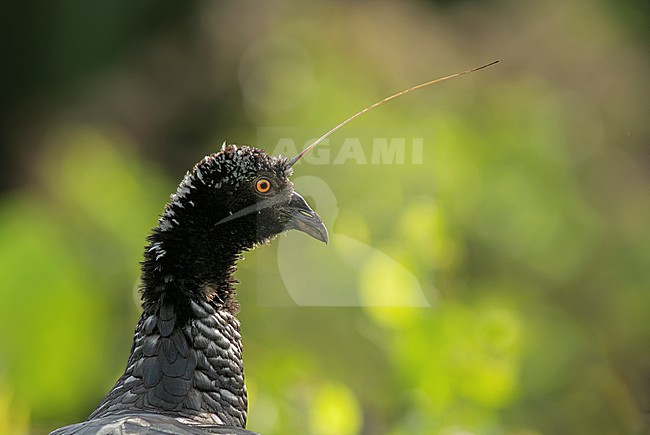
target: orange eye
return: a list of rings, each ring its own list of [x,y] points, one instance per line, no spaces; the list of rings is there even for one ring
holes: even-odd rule
[[[258,193],[267,193],[269,192],[271,188],[271,184],[269,179],[265,178],[261,178],[256,181],[255,187]]]

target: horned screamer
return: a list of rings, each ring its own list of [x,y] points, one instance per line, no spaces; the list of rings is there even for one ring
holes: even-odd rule
[[[149,236],[142,263],[141,288],[143,312],[136,327],[132,347],[125,370],[112,389],[86,421],[56,430],[51,434],[255,434],[245,429],[247,416],[247,395],[244,379],[241,336],[233,273],[242,254],[288,230],[301,231],[327,244],[329,234],[321,219],[294,188],[290,180],[294,164],[304,155],[340,128],[368,111],[409,92],[488,67],[493,63],[417,85],[388,97],[358,112],[327,132],[293,158],[270,156],[265,151],[253,147],[224,144],[220,151],[205,157],[187,172]]]

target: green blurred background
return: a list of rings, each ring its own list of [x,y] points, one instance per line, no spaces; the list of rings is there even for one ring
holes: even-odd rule
[[[139,311],[137,283],[144,239],[185,170],[224,141],[257,145],[261,127],[287,127],[323,132],[355,111],[403,87],[499,59],[499,65],[388,104],[331,137],[332,151],[343,138],[382,130],[427,131],[423,165],[299,165],[295,173],[324,179],[336,197],[339,216],[329,232],[348,236],[386,254],[416,277],[431,307],[306,307],[265,297],[283,292],[277,273],[274,257],[278,242],[249,254],[238,271],[247,381],[250,392],[249,428],[267,434],[643,434],[650,419],[650,122],[649,6],[640,0],[530,1],[256,1],[14,1],[3,5],[2,134],[0,150],[0,434],[46,433],[55,427],[85,419],[123,371]],[[379,260],[359,264],[359,279],[350,288],[364,301],[406,285]],[[327,247],[317,267],[334,271],[341,252]]]

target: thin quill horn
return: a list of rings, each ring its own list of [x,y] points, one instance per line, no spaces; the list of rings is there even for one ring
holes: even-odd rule
[[[353,120],[367,112],[387,102],[410,92],[416,90],[450,79],[457,77],[483,69],[500,62],[497,60],[482,66],[429,81],[412,87],[392,95],[377,102],[353,115],[330,130],[315,141],[294,157],[288,162],[288,167],[292,166],[304,155],[333,133]]]

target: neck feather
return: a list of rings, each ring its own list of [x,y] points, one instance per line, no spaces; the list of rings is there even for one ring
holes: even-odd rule
[[[226,424],[245,428],[247,407],[247,395],[244,382],[241,339],[238,322],[235,316],[226,310],[220,309],[210,302],[199,303],[192,301],[190,305],[191,317],[187,322],[180,321],[176,308],[163,302],[155,312],[143,314],[137,326],[132,351],[125,371],[114,387],[90,418],[98,418],[110,415],[138,412],[152,412],[180,418],[193,424]]]
[[[163,213],[148,239],[148,244],[145,248],[142,270],[142,298],[145,312],[155,308],[163,298],[182,309],[192,300],[199,302],[207,300],[212,301],[234,313],[238,311],[234,287],[236,281],[233,275],[236,269],[236,263],[241,257],[242,252],[251,248],[252,244],[244,238],[233,237],[232,230],[226,226],[214,226],[215,212],[206,203],[222,202],[214,197],[213,185],[205,184],[201,175],[201,169],[197,166],[192,173],[187,174],[165,208]],[[226,217],[228,211],[221,211]]]

